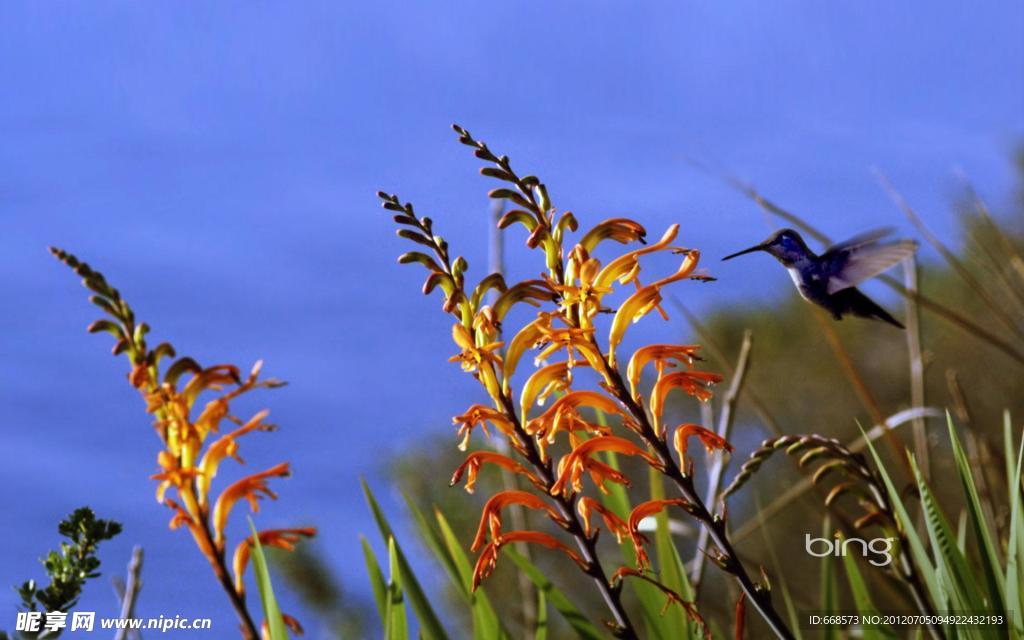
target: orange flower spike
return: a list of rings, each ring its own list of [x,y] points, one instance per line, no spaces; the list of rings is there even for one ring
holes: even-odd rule
[[[709,387],[721,381],[723,376],[717,374],[699,371],[681,371],[664,375],[657,380],[652,391],[650,401],[650,411],[654,418],[654,427],[660,437],[660,420],[664,410],[665,399],[670,390],[674,388],[680,388],[690,395],[695,397],[703,403],[712,397],[712,393]]]
[[[649,566],[649,559],[643,545],[643,537],[639,530],[640,522],[645,518],[658,513],[667,506],[675,505],[685,508],[689,505],[683,498],[672,498],[674,499],[652,500],[644,502],[636,506],[630,514],[627,523],[628,532],[633,543],[637,558],[637,566],[642,570]]]
[[[238,454],[238,437],[254,430],[270,430],[272,426],[262,421],[269,415],[268,409],[259,412],[245,424],[237,429],[221,437],[208,447],[199,464],[199,476],[197,480],[197,491],[200,503],[204,505],[208,502],[208,495],[211,483],[217,473],[220,463],[227,457],[232,457],[240,463],[245,463]]]
[[[450,482],[450,486],[457,484],[465,474],[466,482],[465,488],[467,492],[473,493],[477,476],[482,465],[486,463],[491,463],[523,476],[530,480],[535,486],[544,487],[543,483],[532,473],[519,463],[504,455],[488,451],[477,451],[468,455],[466,459],[455,471]]]
[[[514,428],[511,422],[504,414],[492,408],[475,403],[462,414],[453,418],[453,423],[459,425],[457,434],[461,439],[458,447],[460,451],[465,451],[468,445],[472,429],[479,424],[486,434],[489,438],[488,421],[508,437],[512,438],[514,434]]]
[[[698,358],[697,353],[700,347],[695,345],[647,345],[636,350],[630,360],[627,369],[627,378],[631,388],[631,392],[634,398],[638,397],[637,391],[644,368],[651,362],[655,362],[660,377],[666,366],[674,366],[672,360],[690,365]]]
[[[501,510],[511,504],[518,504],[534,510],[545,511],[551,519],[560,524],[565,524],[565,520],[556,509],[535,494],[518,490],[507,490],[498,493],[491,497],[484,506],[476,535],[470,549],[475,552],[485,543],[488,531],[493,539],[500,537],[501,521]]]
[[[477,589],[482,581],[488,577],[496,567],[498,555],[502,547],[508,544],[516,542],[523,542],[541,545],[564,553],[575,562],[585,572],[590,570],[585,560],[575,551],[549,534],[532,531],[510,531],[493,540],[484,547],[479,556],[473,572],[473,591]]]
[[[678,454],[681,468],[686,468],[686,456],[688,444],[688,439],[692,436],[696,436],[700,439],[708,454],[716,450],[723,450],[731,453],[734,447],[727,441],[716,433],[699,425],[686,423],[679,425],[675,431],[673,439],[674,447]]]
[[[294,550],[295,543],[304,537],[309,538],[315,536],[317,531],[315,527],[306,527],[302,528],[280,529],[265,530],[258,533],[261,546],[278,548],[288,551]],[[252,541],[252,536],[248,536],[237,545],[234,552],[232,565],[235,578],[235,589],[240,594],[244,594],[244,575],[250,557]]]
[[[626,523],[613,512],[595,499],[588,496],[583,496],[577,504],[577,509],[583,521],[586,535],[590,536],[592,533],[590,522],[591,513],[595,511],[600,514],[606,526],[616,537],[617,541],[621,544],[623,537],[629,535],[629,531]]]
[[[262,472],[245,477],[228,486],[220,495],[215,504],[213,514],[213,526],[216,546],[223,548],[224,538],[224,532],[229,514],[238,500],[245,498],[249,501],[250,507],[253,512],[259,512],[258,500],[261,495],[265,495],[273,499],[277,495],[267,487],[267,479],[274,477],[286,477],[290,475],[289,463],[281,463]]]

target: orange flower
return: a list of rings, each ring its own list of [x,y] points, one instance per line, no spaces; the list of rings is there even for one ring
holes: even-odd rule
[[[686,469],[686,455],[689,437],[696,436],[700,439],[708,454],[716,450],[733,451],[733,446],[727,441],[716,433],[699,425],[686,423],[678,426],[675,431],[673,439],[674,446],[679,456],[680,466]]]
[[[703,403],[713,397],[709,387],[721,381],[723,376],[713,373],[698,371],[680,371],[661,376],[654,385],[649,404],[651,413],[654,418],[654,426],[656,433],[660,436],[661,427],[660,423],[666,397],[670,390],[674,388],[680,388],[690,395],[695,397]]]
[[[502,359],[493,352],[503,346],[504,342],[492,342],[478,345],[468,329],[459,323],[454,323],[452,330],[452,337],[457,346],[461,348],[461,352],[448,359],[452,362],[460,362],[463,370],[474,374],[486,388],[490,396],[497,402],[500,397],[500,390],[495,372],[495,367],[502,368]]]
[[[659,280],[651,284],[641,287],[621,304],[613,319],[609,335],[609,362],[613,367],[616,361],[615,354],[616,348],[621,342],[629,325],[637,322],[655,308],[659,306],[662,300],[661,288],[666,285],[690,276],[696,266],[699,259],[699,252],[692,250],[686,252],[686,256],[675,274]]]
[[[262,472],[245,477],[228,486],[220,495],[215,504],[213,514],[213,528],[217,547],[222,549],[224,540],[224,532],[230,512],[239,499],[247,499],[253,512],[259,512],[258,500],[263,494],[275,500],[276,494],[267,487],[267,480],[272,477],[286,477],[290,475],[289,463],[281,463]]]
[[[207,504],[210,485],[217,473],[219,466],[223,459],[230,456],[240,463],[245,463],[238,454],[238,445],[237,438],[254,430],[268,430],[273,427],[263,421],[269,413],[268,409],[259,412],[245,424],[234,431],[223,436],[208,447],[199,464],[199,474],[197,480],[197,493],[201,505]]]
[[[667,249],[678,233],[679,225],[674,223],[666,231],[658,242],[635,250],[622,255],[608,263],[599,273],[595,281],[595,286],[608,287],[616,280],[623,284],[636,280],[639,270],[639,257],[646,254]]]
[[[633,397],[638,398],[637,388],[644,368],[653,361],[656,367],[659,379],[662,375],[665,368],[674,366],[673,360],[689,365],[699,358],[696,354],[700,347],[693,345],[650,345],[639,348],[635,351],[627,367],[627,376]]]
[[[274,547],[289,551],[293,550],[296,542],[303,537],[313,537],[316,533],[316,529],[312,527],[277,529],[260,531],[258,535],[261,546],[268,547]],[[239,595],[244,594],[244,582],[243,577],[249,561],[252,543],[252,535],[240,542],[235,548],[232,565],[235,578],[235,589]]]
[[[611,451],[622,454],[639,456],[656,468],[661,468],[660,463],[650,454],[631,441],[617,436],[609,436],[594,437],[579,444],[560,462],[558,479],[550,489],[552,495],[562,494],[568,496],[571,490],[578,493],[582,490],[581,475],[588,470],[593,474],[597,468],[604,473],[610,471],[622,478],[620,474],[606,465],[590,459],[591,455],[599,451]]]
[[[549,534],[531,531],[511,531],[500,536],[486,545],[481,552],[474,568],[472,590],[476,590],[481,582],[489,576],[495,568],[500,550],[505,545],[516,542],[523,542],[542,545],[549,548],[563,552],[575,562],[584,571],[590,571],[587,562],[575,551]]]
[[[504,455],[488,451],[477,451],[468,455],[466,459],[455,471],[450,482],[451,487],[459,482],[463,475],[466,475],[466,492],[473,493],[478,473],[484,463],[491,463],[523,476],[530,480],[534,485],[543,488],[543,484],[538,478],[521,464]]]
[[[577,504],[577,509],[583,521],[586,535],[590,536],[592,531],[590,523],[591,512],[595,511],[600,514],[606,526],[616,537],[617,541],[621,544],[624,536],[630,534],[626,523],[613,512],[595,499],[588,496],[582,496]]]
[[[640,522],[645,518],[659,512],[667,506],[674,505],[686,508],[690,505],[683,498],[672,498],[674,499],[652,500],[644,502],[636,506],[630,514],[627,523],[628,531],[635,549],[638,567],[643,570],[649,566],[649,560],[643,544],[644,540],[642,535],[639,531]]]
[[[538,496],[528,492],[516,490],[507,490],[498,493],[491,497],[484,506],[477,532],[471,547],[471,551],[476,551],[485,543],[488,532],[493,540],[501,536],[501,509],[510,504],[518,504],[532,509],[545,511],[551,519],[560,524],[564,524],[565,520],[554,507],[548,504]]]
[[[472,430],[475,426],[480,425],[488,437],[490,436],[487,425],[488,421],[500,430],[503,434],[512,439],[514,435],[514,428],[510,420],[502,413],[494,409],[478,404],[473,404],[462,414],[453,418],[453,423],[460,425],[458,430],[457,435],[462,438],[458,446],[459,450],[466,451]]]
[[[542,457],[546,458],[546,445],[554,442],[555,436],[559,431],[569,431],[585,429],[597,434],[610,433],[608,428],[583,420],[578,413],[579,407],[586,406],[610,414],[617,414],[626,418],[626,414],[613,399],[599,392],[588,390],[571,391],[554,402],[544,413],[529,421],[524,428],[527,433],[535,436],[541,449]]]
[[[568,391],[572,380],[572,368],[568,362],[558,362],[544,367],[532,374],[524,385],[520,397],[522,419],[526,420],[530,409],[536,404],[541,406],[551,394],[557,392]],[[578,362],[575,366],[581,366]]]

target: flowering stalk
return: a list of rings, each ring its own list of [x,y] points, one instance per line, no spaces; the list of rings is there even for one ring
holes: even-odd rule
[[[163,446],[156,458],[161,471],[151,477],[159,482],[156,493],[157,501],[173,510],[170,529],[186,528],[209,563],[239,617],[242,635],[247,640],[255,640],[261,635],[246,605],[243,578],[248,563],[250,539],[246,538],[237,545],[233,555],[233,578],[227,564],[227,522],[234,507],[241,499],[248,502],[253,513],[258,511],[261,497],[277,498],[268,483],[271,479],[290,476],[289,463],[281,463],[227,485],[210,507],[212,483],[223,460],[230,457],[243,464],[239,451],[239,437],[254,431],[270,431],[276,428],[266,420],[268,412],[264,410],[243,421],[231,413],[230,401],[255,389],[281,387],[282,381],[259,378],[262,363],[258,361],[245,378],[235,366],[225,364],[203,367],[190,357],[180,357],[163,369],[161,363],[176,356],[174,348],[166,341],[151,349],[146,342],[149,325],[136,322],[134,312],[103,276],[69,253],[51,247],[51,252],[84,279],[83,283],[93,294],[89,300],[108,316],[89,325],[90,333],[105,331],[115,336],[114,355],[126,354],[132,366],[127,380],[144,397],[147,412],[154,415],[154,426]],[[299,538],[315,535],[315,528],[265,530],[258,533],[261,544],[290,550]],[[196,406],[201,396],[209,392],[215,395],[198,410]],[[236,428],[221,435],[221,425],[226,421]],[[284,618],[296,630],[301,629],[291,617]]]
[[[711,398],[710,386],[722,379],[718,375],[692,370],[696,347],[675,345],[650,345],[636,350],[628,365],[628,387],[618,369],[616,355],[629,325],[636,322],[653,310],[668,318],[661,306],[663,286],[685,279],[712,280],[707,276],[695,272],[700,252],[672,246],[679,226],[671,226],[658,242],[622,255],[604,265],[591,255],[598,243],[607,238],[623,243],[644,239],[644,227],[626,218],[603,221],[584,236],[565,260],[561,254],[561,241],[544,246],[549,273],[545,278],[559,294],[560,319],[567,327],[559,337],[571,360],[574,349],[602,376],[601,388],[621,404],[622,424],[640,438],[654,458],[648,463],[672,481],[682,495],[682,507],[705,526],[716,548],[712,556],[720,568],[733,575],[755,608],[779,637],[788,638],[792,635],[773,607],[767,587],[754,582],[746,572],[727,536],[724,514],[713,515],[696,492],[686,456],[686,440],[696,434],[708,450],[731,450],[731,446],[708,429],[695,425],[680,425],[675,431],[672,443],[680,462],[675,461],[668,443],[668,430],[662,423],[666,395],[676,387],[703,402]],[[509,179],[506,158],[498,158],[462,128],[455,127],[462,143],[474,148],[478,158],[497,164],[480,172],[515,184],[521,200],[531,201],[523,190],[535,190],[537,182]],[[644,285],[640,280],[640,257],[663,250],[684,256],[676,273]],[[604,301],[615,283],[635,285],[636,291],[615,309],[606,308]],[[639,389],[641,374],[648,363],[654,363],[658,375],[646,407]],[[597,341],[594,320],[599,312],[613,313],[606,351]],[[542,205],[533,211],[552,221],[555,213],[544,189],[540,192]],[[534,225],[522,215],[515,218],[532,232],[527,244],[534,247],[542,225]],[[508,188],[491,191],[491,197],[508,197]],[[668,369],[682,364],[688,368],[669,373]],[[575,218],[568,212],[559,219],[571,218],[575,230]],[[638,545],[638,558],[644,557]]]
[[[508,288],[500,274],[493,274],[482,280],[470,294],[466,294],[464,275],[468,265],[462,256],[451,260],[446,240],[434,234],[431,218],[417,218],[411,203],[402,204],[396,196],[380,192],[383,207],[394,212],[394,221],[408,228],[399,229],[399,236],[430,248],[433,255],[413,251],[399,257],[401,263],[421,263],[431,272],[422,288],[427,295],[439,285],[445,294],[444,310],[460,320],[453,328],[453,340],[463,351],[452,358],[477,377],[494,403],[493,408],[476,404],[453,421],[460,425],[461,450],[467,447],[472,430],[479,425],[486,431],[488,423],[503,433],[514,451],[527,462],[527,467],[499,453],[484,451],[472,452],[453,475],[451,485],[466,476],[466,490],[472,493],[478,472],[484,464],[496,465],[523,476],[545,495],[550,495],[556,480],[551,460],[545,457],[534,438],[528,434],[516,411],[507,378],[499,382],[497,374],[507,370],[509,354],[503,359],[494,352],[503,343],[490,339],[498,336],[500,320],[511,305],[524,301],[554,300],[554,295],[542,281],[527,281]],[[474,589],[494,570],[500,548],[515,541],[540,544],[567,554],[593,581],[613,617],[613,630],[621,638],[638,638],[637,633],[621,601],[621,584],[611,584],[596,552],[597,534],[579,517],[576,498],[553,495],[554,505],[517,495],[525,492],[506,491],[491,499],[485,509],[474,545],[475,550],[483,549],[474,570]],[[500,507],[512,501],[530,508],[542,510],[575,541],[577,552],[549,535],[526,531],[500,532]],[[482,306],[485,295],[491,288],[501,293],[493,307]],[[492,540],[485,545],[488,531]]]

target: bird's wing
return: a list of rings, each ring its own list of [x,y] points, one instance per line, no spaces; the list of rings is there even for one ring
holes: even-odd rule
[[[911,240],[902,240],[891,242],[878,242],[881,238],[889,234],[890,230],[879,230],[866,233],[830,248],[822,257],[830,276],[827,291],[831,294],[854,286],[887,270],[903,259],[913,254],[917,247],[917,243]]]

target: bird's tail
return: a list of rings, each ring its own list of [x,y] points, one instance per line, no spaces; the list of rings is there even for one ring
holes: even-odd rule
[[[897,320],[888,312],[856,288],[852,287],[836,293],[835,296],[840,297],[841,301],[842,312],[860,317],[879,320],[888,323],[901,329],[905,329],[904,325]]]

